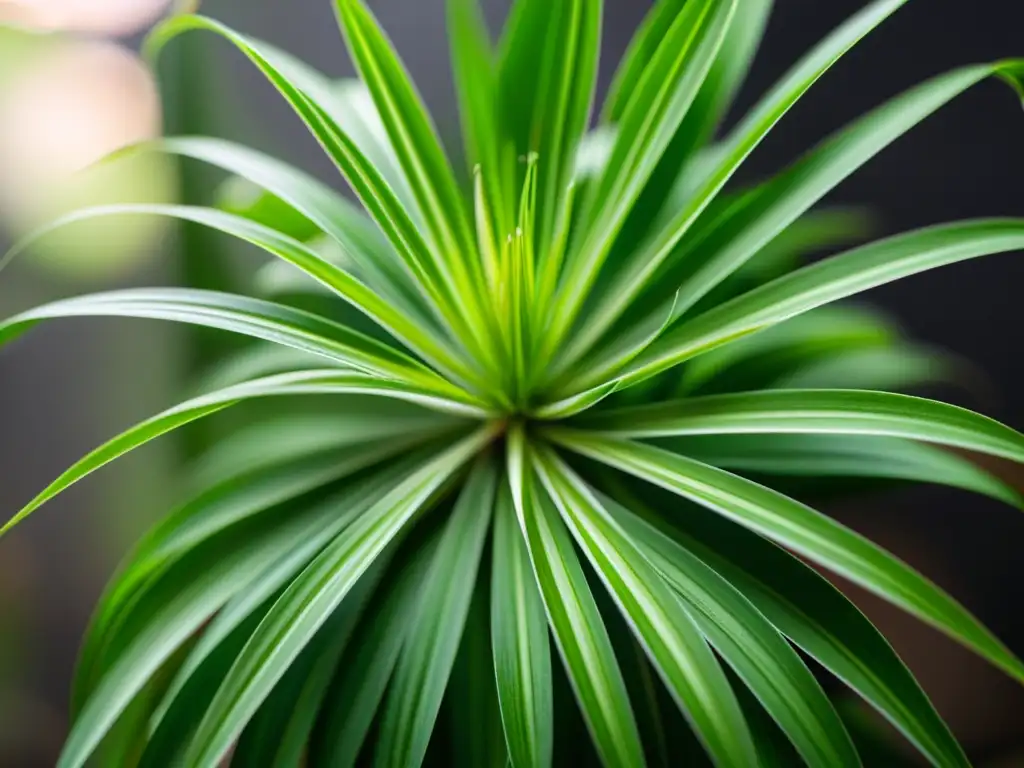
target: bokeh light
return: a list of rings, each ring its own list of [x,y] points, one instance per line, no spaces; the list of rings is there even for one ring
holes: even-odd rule
[[[118,36],[134,33],[144,28],[161,16],[170,4],[170,0],[5,0],[0,0],[0,20],[11,21],[42,29],[59,30]]]
[[[137,56],[110,42],[68,40],[50,43],[47,52],[9,77],[0,95],[0,189],[0,209],[9,228],[18,233],[78,206],[109,203],[166,201],[174,194],[172,164],[151,153],[93,166],[116,149],[158,136],[161,129],[161,105],[153,77]],[[37,257],[38,262],[68,272],[103,277],[120,271],[154,249],[153,242],[164,230],[156,220],[121,217],[76,225],[42,242]]]

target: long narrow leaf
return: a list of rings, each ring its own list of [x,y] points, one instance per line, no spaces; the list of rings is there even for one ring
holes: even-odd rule
[[[317,315],[282,305],[237,295],[190,289],[165,288],[161,289],[133,289],[82,296],[42,305],[0,322],[0,344],[9,342],[43,320],[59,318],[115,316],[154,319],[211,327],[285,345],[376,376],[417,385],[425,383],[447,391],[449,387],[414,359],[390,346]]]
[[[370,609],[370,613],[350,642],[349,652],[343,657],[337,678],[328,693],[328,702],[309,751],[318,764],[331,768],[351,768],[355,766],[364,740],[369,730],[411,626],[424,576],[428,570],[437,542],[432,539],[419,547],[414,556],[396,571],[384,597]]]
[[[810,671],[792,648],[760,612],[724,578],[686,549],[609,499],[607,509],[633,540],[637,547],[680,594],[699,628],[788,736],[808,765],[859,766],[860,761],[852,743],[831,703]]]
[[[535,463],[538,473],[577,542],[612,595],[670,691],[715,763],[724,766],[757,764],[756,749],[738,703],[725,675],[694,621],[665,581],[633,543],[628,535],[582,481],[551,452],[544,452]]]
[[[498,496],[495,518],[491,596],[491,626],[494,671],[496,675],[498,698],[512,768],[544,768],[551,765],[554,736],[550,651],[547,621],[542,600],[533,577],[528,553],[516,520],[511,490],[506,481]]]
[[[484,545],[491,521],[497,480],[494,464],[488,459],[481,459],[470,476],[447,523],[420,594],[418,611],[394,676],[382,720],[376,763],[381,766],[416,766],[423,762],[459,645],[476,582]]]
[[[407,314],[397,310],[386,298],[379,296],[355,277],[303,244],[262,225],[241,217],[208,208],[168,205],[123,204],[82,209],[59,219],[26,237],[7,255],[12,256],[47,234],[75,222],[110,216],[163,216],[196,223],[246,241],[293,265],[343,299],[394,337],[457,378],[471,376],[445,340],[418,319],[417,313]],[[383,348],[394,358],[395,352],[379,342],[369,340],[369,344],[378,349]],[[347,329],[339,332],[356,338],[363,336]],[[320,325],[327,327],[328,321],[317,318]],[[238,298],[239,303],[256,300]],[[296,315],[298,310],[282,310]]]
[[[290,76],[295,74],[288,60],[281,61],[275,50],[237,33],[222,24],[202,16],[180,15],[167,20],[153,31],[147,41],[147,52],[153,57],[172,39],[188,31],[203,30],[211,31],[229,41],[250,59],[287,100],[341,171],[368,211],[391,242],[406,267],[415,278],[414,284],[423,290],[424,297],[438,316],[453,327],[463,327],[463,320],[457,312],[450,284],[446,283],[437,259],[420,233],[413,219],[380,173],[311,93],[307,84],[297,85]]]
[[[813,309],[901,278],[946,265],[982,256],[1024,249],[1024,221],[1010,219],[969,221],[918,230],[855,249],[801,269],[741,296],[669,331],[631,364],[620,378],[625,386],[644,380],[685,360]]]
[[[771,475],[812,478],[848,478],[898,480],[950,486],[986,495],[1016,507],[1024,507],[1024,500],[1016,490],[968,460],[946,450],[900,438],[850,435],[782,434],[728,434],[670,438],[656,442],[673,451],[705,463],[742,474]]]
[[[682,275],[673,275],[669,280],[681,283],[679,296],[674,300],[673,317],[680,317],[836,186],[903,134],[975,84],[992,76],[1019,78],[1024,74],[1024,62],[999,62],[960,69],[930,80],[863,117],[808,154],[789,170],[767,183],[750,205],[721,220],[717,229],[703,237],[711,242],[701,242],[696,253],[683,246],[664,264],[669,267],[673,261],[694,265]]]
[[[121,651],[77,719],[61,755],[60,768],[76,768],[83,765],[130,700],[173,651],[188,639],[216,610],[257,576],[267,562],[275,559],[326,527],[339,530],[371,501],[355,498],[351,515],[337,515],[337,506],[329,510],[340,522],[334,523],[321,509],[277,525],[261,521],[233,546],[225,537],[193,551],[161,579],[160,584],[146,595],[150,610],[137,605],[131,621],[140,627]],[[262,535],[255,535],[260,528],[265,529]]]
[[[247,147],[220,139],[198,136],[165,138],[141,144],[120,152],[117,156],[137,152],[157,152],[168,153],[206,163],[222,169],[265,190],[335,241],[358,267],[360,274],[367,283],[399,304],[406,311],[437,327],[396,253],[371,219],[356,206],[315,178],[279,160]]]
[[[642,745],[622,675],[605,626],[573,547],[572,539],[550,501],[535,485],[522,431],[509,433],[508,469],[516,511],[551,627],[581,710],[599,754],[610,765],[642,765],[644,761]]]
[[[438,264],[457,271],[447,278],[454,288],[475,273],[471,270],[474,242],[464,201],[428,114],[392,46],[368,8],[359,0],[334,0],[334,7],[355,63],[373,98],[396,153],[421,209],[435,246],[439,251]]]
[[[583,215],[590,227],[567,263],[551,322],[549,354],[565,336],[575,319],[632,207],[697,95],[721,45],[736,7],[736,0],[694,0],[684,5],[630,97],[619,127],[619,136],[600,181],[591,191],[592,209]]]
[[[964,608],[930,581],[866,539],[807,506],[762,486],[726,472],[650,446],[575,433],[551,431],[552,436],[572,449],[707,507],[738,523],[755,531],[845,577],[939,629],[1014,677],[1024,680],[1024,665]]]
[[[706,209],[748,156],[770,131],[824,73],[863,38],[903,5],[907,0],[877,0],[845,22],[797,63],[759,102],[734,130],[716,157],[712,168],[687,203],[667,221],[648,246],[636,250],[622,270],[611,291],[601,297],[574,342],[572,358],[576,358],[587,350],[594,341],[602,335],[631,303],[700,215]]]
[[[630,509],[717,571],[781,631],[809,655],[852,688],[907,736],[935,765],[963,768],[969,765],[967,758],[919,685],[883,636],[844,594],[805,562],[756,534],[739,527],[717,514],[691,504],[684,515],[660,515],[630,498]]]
[[[465,413],[465,406],[438,399],[433,395],[389,382],[355,374],[346,374],[328,370],[324,371],[306,371],[269,377],[222,390],[187,402],[139,424],[95,450],[71,467],[24,507],[0,529],[1,536],[46,502],[83,478],[121,456],[171,431],[249,399],[294,395],[325,394],[368,394],[395,398]]]
[[[331,543],[296,579],[272,608],[239,656],[210,706],[187,753],[186,762],[204,764],[214,763],[222,758],[246,723],[304,647],[345,597],[356,582],[417,512],[434,497],[448,479],[471,456],[493,438],[492,430],[488,428],[458,443],[409,477],[374,505]]]
[[[645,438],[706,434],[835,434],[888,436],[925,441],[1002,457],[1024,463],[1024,435],[994,420],[962,408],[935,401],[898,394],[850,390],[780,390],[722,395],[682,400],[605,412],[581,419],[588,429],[620,437]]]

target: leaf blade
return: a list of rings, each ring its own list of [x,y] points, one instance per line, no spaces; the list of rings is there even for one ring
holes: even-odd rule
[[[621,437],[646,438],[706,434],[832,434],[885,436],[924,441],[1001,457],[1024,463],[1024,435],[992,419],[959,407],[923,398],[891,393],[850,390],[774,390],[758,392],[718,395],[622,409],[593,416],[582,421],[588,428]]]
[[[433,396],[378,379],[329,371],[304,371],[256,380],[222,390],[181,404],[141,423],[96,449],[71,467],[26,505],[0,529],[0,537],[49,500],[88,475],[122,455],[154,439],[189,423],[221,411],[247,399],[304,394],[377,394],[387,397],[437,404]]]
[[[623,678],[606,629],[573,548],[572,541],[557,513],[535,487],[522,430],[513,430],[508,437],[508,470],[516,511],[551,628],[591,736],[602,759],[611,765],[644,765],[644,754]]]
[[[512,768],[543,767],[551,765],[554,739],[550,650],[545,609],[533,577],[529,556],[517,524],[511,490],[507,483],[503,483],[495,511],[491,611],[493,659],[501,715]]]
[[[714,762],[724,766],[757,764],[757,752],[736,698],[724,674],[693,619],[673,592],[581,479],[551,453],[545,451],[534,461],[537,471],[574,537],[609,590],[670,691]]]
[[[767,537],[847,578],[940,630],[1015,678],[1024,680],[1024,665],[964,608],[939,588],[912,569],[868,540],[804,505],[748,480],[653,447],[576,433],[569,436],[549,430],[548,434],[571,449],[645,480],[705,506],[735,522]]]
[[[264,619],[237,659],[210,706],[187,752],[186,763],[212,764],[222,758],[244,725],[290,664],[357,581],[422,506],[429,502],[454,472],[492,438],[491,429],[484,429],[454,445],[411,475],[375,504],[332,542],[289,587]]]
[[[422,763],[462,637],[490,522],[497,479],[493,463],[485,457],[475,466],[463,489],[442,535],[430,569],[421,588],[419,607],[392,681],[382,721],[376,763],[382,766],[418,765]]]
[[[683,598],[694,620],[712,645],[750,689],[794,744],[808,765],[861,765],[854,746],[824,691],[796,653],[762,614],[727,581],[691,552],[621,506],[609,501],[608,510],[631,537],[638,548]]]

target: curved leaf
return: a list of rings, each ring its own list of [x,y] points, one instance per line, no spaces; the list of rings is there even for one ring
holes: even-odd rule
[[[472,375],[450,349],[447,343],[420,320],[416,313],[408,314],[399,311],[384,297],[380,296],[353,276],[309,247],[271,229],[241,217],[208,208],[171,205],[123,204],[82,209],[59,219],[26,237],[9,254],[14,255],[48,233],[74,222],[115,215],[165,216],[203,225],[248,242],[295,266],[342,298],[394,337],[457,378]],[[329,324],[339,330],[334,335],[342,334],[354,339],[363,339],[376,350],[392,357],[401,356],[388,346],[356,332],[320,318],[312,319],[307,314],[308,322],[316,322],[325,329]],[[279,311],[298,316],[300,310],[286,309]],[[238,298],[239,302],[257,302],[252,299]],[[211,296],[225,296],[206,293]]]
[[[940,630],[1016,678],[1024,681],[1024,665],[962,606],[923,576],[858,534],[806,506],[765,487],[713,467],[650,446],[552,429],[548,434],[567,447],[712,509],[725,517],[767,537],[867,589]]]
[[[753,765],[757,764],[756,749],[736,698],[722,670],[693,619],[667,584],[583,481],[550,452],[543,452],[535,462],[536,469],[575,539],[610,592],[671,693],[715,763],[722,766]]]
[[[823,355],[849,350],[886,348],[898,339],[896,327],[877,312],[861,307],[838,305],[822,307],[748,337],[720,347],[689,362],[682,371],[678,394],[692,396],[696,393],[707,394],[706,389],[715,389],[722,381],[734,391],[751,391],[763,388],[777,377],[803,364],[805,360],[817,360]]]
[[[678,318],[727,276],[731,274],[841,182],[906,132],[975,84],[996,74],[1014,71],[1013,65],[1001,62],[994,65],[984,65],[960,69],[925,82],[861,118],[810,152],[790,169],[768,182],[764,194],[758,196],[754,205],[743,210],[740,216],[722,223],[728,231],[723,242],[713,234],[714,254],[710,259],[700,260],[700,265],[683,283],[675,312]],[[674,259],[694,258],[683,249]]]
[[[422,580],[428,569],[437,541],[432,539],[419,548],[409,560],[399,563],[389,585],[383,589],[384,597],[371,606],[369,614],[352,639],[327,696],[327,704],[309,750],[318,764],[329,768],[350,768],[355,765],[364,740],[370,728],[410,628],[419,597]]]
[[[82,766],[132,698],[170,655],[190,637],[217,609],[256,578],[265,565],[326,529],[341,530],[360,511],[368,506],[371,499],[357,499],[353,501],[350,514],[338,515],[337,503],[326,510],[315,510],[284,521],[260,520],[234,536],[227,534],[192,551],[162,577],[146,596],[146,606],[136,606],[130,618],[135,630],[128,638],[77,718],[61,754],[59,768],[75,768]]]
[[[883,636],[844,594],[803,561],[765,539],[708,510],[692,505],[681,515],[660,516],[630,498],[629,507],[657,529],[716,570],[782,632],[808,654],[852,688],[899,729],[934,765],[964,768],[970,764],[955,739],[918,684]]]
[[[211,764],[222,758],[249,719],[298,655],[359,579],[420,509],[431,501],[451,476],[473,455],[493,438],[493,429],[485,428],[473,436],[457,443],[407,478],[362,515],[333,541],[292,583],[266,616],[239,656],[211,704],[185,757],[188,763]]]
[[[373,287],[401,306],[404,311],[420,318],[427,323],[434,323],[396,253],[371,220],[353,204],[315,178],[279,160],[247,147],[221,139],[197,136],[158,139],[120,151],[117,156],[128,153],[153,151],[173,154],[212,165],[266,190],[337,243],[358,267],[360,275]],[[271,226],[268,222],[255,219],[256,223]],[[241,216],[241,211],[229,210]]]
[[[582,713],[599,754],[606,765],[644,765],[643,749],[623,678],[605,626],[573,547],[573,542],[548,498],[535,487],[523,432],[515,428],[508,434],[508,472],[517,514],[552,631]]]
[[[9,342],[43,320],[76,317],[127,317],[165,320],[220,329],[284,345],[319,356],[366,373],[416,385],[436,386],[446,391],[451,387],[412,358],[385,344],[314,314],[273,303],[237,295],[192,289],[165,288],[161,289],[133,289],[82,296],[42,305],[0,322],[0,344]]]
[[[1,536],[46,502],[83,478],[119,457],[152,440],[189,423],[223,410],[245,400],[266,397],[311,394],[370,394],[416,402],[443,410],[451,408],[453,412],[464,413],[467,407],[437,398],[431,394],[386,381],[360,375],[326,371],[304,371],[259,379],[188,401],[141,423],[93,451],[70,468],[24,507],[0,529]]]
[[[903,343],[892,347],[853,349],[822,356],[794,368],[771,383],[772,389],[822,389],[847,388],[898,392],[912,390],[926,385],[938,383],[955,383],[959,380],[966,385],[969,380],[970,367],[950,354],[912,343]]]
[[[992,419],[952,405],[900,394],[850,390],[780,390],[710,396],[610,411],[581,419],[586,428],[620,437],[646,438],[704,434],[834,434],[888,436],[925,441],[993,455],[1024,463],[1024,436]]]
[[[467,286],[467,278],[475,273],[472,269],[474,242],[464,201],[430,118],[393,48],[370,11],[360,0],[334,0],[334,8],[355,64],[372,97],[431,234],[439,267],[454,271],[445,278],[456,295]]]
[[[987,495],[1013,506],[1024,507],[1024,500],[1017,491],[971,462],[949,451],[898,438],[852,435],[823,435],[809,434],[777,435],[726,434],[671,438],[657,442],[675,452],[714,466],[736,472],[786,476],[832,478],[848,477],[899,480],[945,485]]]
[[[418,608],[391,684],[383,716],[375,759],[380,766],[414,766],[422,764],[449,679],[462,636],[492,515],[497,478],[493,464],[484,457],[474,468],[446,524],[432,563],[421,588]]]
[[[491,626],[494,671],[496,676],[498,697],[510,762],[513,768],[545,768],[551,765],[554,739],[551,666],[548,630],[544,606],[532,575],[529,555],[516,521],[514,504],[508,484],[504,482],[498,496],[495,518],[491,591]]]
[[[666,222],[645,247],[636,250],[621,269],[607,293],[600,297],[573,342],[573,360],[586,351],[612,324],[632,302],[701,214],[714,199],[749,155],[771,130],[825,72],[862,39],[903,5],[907,0],[877,0],[850,18],[800,60],[746,116],[725,141],[705,177],[684,206]]]
[[[141,596],[160,573],[192,549],[229,528],[268,510],[281,506],[329,483],[341,479],[373,464],[388,455],[364,451],[346,457],[334,455],[318,461],[283,467],[276,470],[237,478],[213,488],[184,504],[149,531],[120,569],[118,576],[103,596],[92,620],[76,666],[72,703],[75,710],[80,708],[103,669],[98,665],[102,655],[121,630],[121,626],[130,616]]]
[[[697,95],[717,55],[736,8],[736,0],[693,0],[686,3],[671,25],[629,97],[618,127],[618,136],[602,176],[590,190],[583,217],[587,229],[568,259],[550,320],[547,353],[552,354],[570,329],[630,211]]]
[[[192,15],[177,15],[165,21],[151,32],[146,45],[148,55],[154,56],[173,38],[188,31],[205,30],[217,34],[230,42],[252,61],[285,98],[343,174],[367,210],[383,231],[406,267],[415,278],[413,282],[440,319],[455,328],[463,327],[463,318],[456,312],[457,302],[444,278],[442,266],[419,232],[415,222],[381,174],[314,96],[317,83],[295,82],[296,76],[303,74],[271,47],[260,44],[211,19]]]
[[[793,649],[759,611],[725,579],[692,553],[609,499],[607,508],[641,552],[678,593],[701,631],[792,741],[808,765],[837,766],[859,766],[860,762],[853,744],[833,706],[813,675]]]
[[[153,726],[157,726],[199,669],[235,631],[263,608],[270,609],[266,602],[278,596],[281,590],[359,513],[365,510],[388,490],[425,462],[429,455],[418,451],[406,459],[399,461],[372,475],[352,488],[333,494],[314,506],[332,518],[330,523],[276,559],[265,564],[265,568],[248,584],[246,589],[233,597],[207,626],[168,686],[161,705],[153,716]],[[351,506],[356,512],[337,512]]]
[[[359,451],[373,457],[390,445],[394,451],[406,450],[432,436],[441,436],[474,423],[398,401],[376,397],[350,396],[316,413],[291,414],[256,420],[224,437],[194,461],[188,472],[191,488],[206,488],[232,478],[255,474],[295,460],[309,461],[328,453],[357,461]]]
[[[624,386],[629,386],[698,355],[818,307],[920,272],[981,256],[1024,249],[1024,221],[1010,219],[969,221],[918,230],[881,241],[832,257],[787,275],[739,297],[669,331],[636,359],[621,376]]]

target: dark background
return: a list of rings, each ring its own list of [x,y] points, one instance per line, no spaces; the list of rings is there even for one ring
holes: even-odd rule
[[[154,502],[170,495],[167,458],[158,446],[113,468],[56,501],[0,544],[0,605],[20,606],[0,616],[0,627],[13,615],[24,625],[9,690],[15,692],[40,741],[32,750],[40,765],[51,764],[62,734],[66,694],[79,638],[96,597],[121,551],[164,507]],[[0,518],[5,518],[76,458],[116,430],[173,402],[179,351],[176,334],[164,326],[90,321],[44,327],[0,356]],[[869,206],[882,234],[969,216],[1024,215],[1024,115],[1019,101],[1002,83],[986,82],[967,93],[882,153],[829,198],[830,202]],[[914,0],[844,58],[782,122],[747,164],[745,180],[772,172],[856,116],[919,81],[959,65],[1024,55],[1024,4],[1016,0]],[[1024,545],[1024,517],[993,502],[950,490],[925,488],[852,501],[834,513],[911,561],[971,607],[1018,653],[1024,653],[1024,580],[1018,572]],[[1015,253],[951,266],[875,291],[869,298],[892,312],[915,337],[965,356],[989,374],[992,384],[983,394],[941,393],[1024,430],[1024,259]],[[981,763],[1024,747],[1024,699],[1016,686],[927,630],[865,600]],[[210,83],[221,89],[229,135],[257,145],[332,178],[316,146],[246,62],[208,38],[221,68]],[[330,74],[352,74],[327,0],[209,0],[202,10],[298,54]],[[441,0],[377,0],[371,3],[405,59],[446,137],[455,137],[457,126]],[[857,0],[779,0],[765,41],[736,109],[742,111],[811,45],[864,3]],[[602,89],[650,2],[606,0]],[[21,268],[0,276],[0,312],[5,316],[28,303],[72,290]],[[132,283],[166,282],[172,273],[156,258]],[[496,28],[508,7],[507,0],[484,0]],[[1007,757],[1006,765],[1024,765],[1024,758]]]

